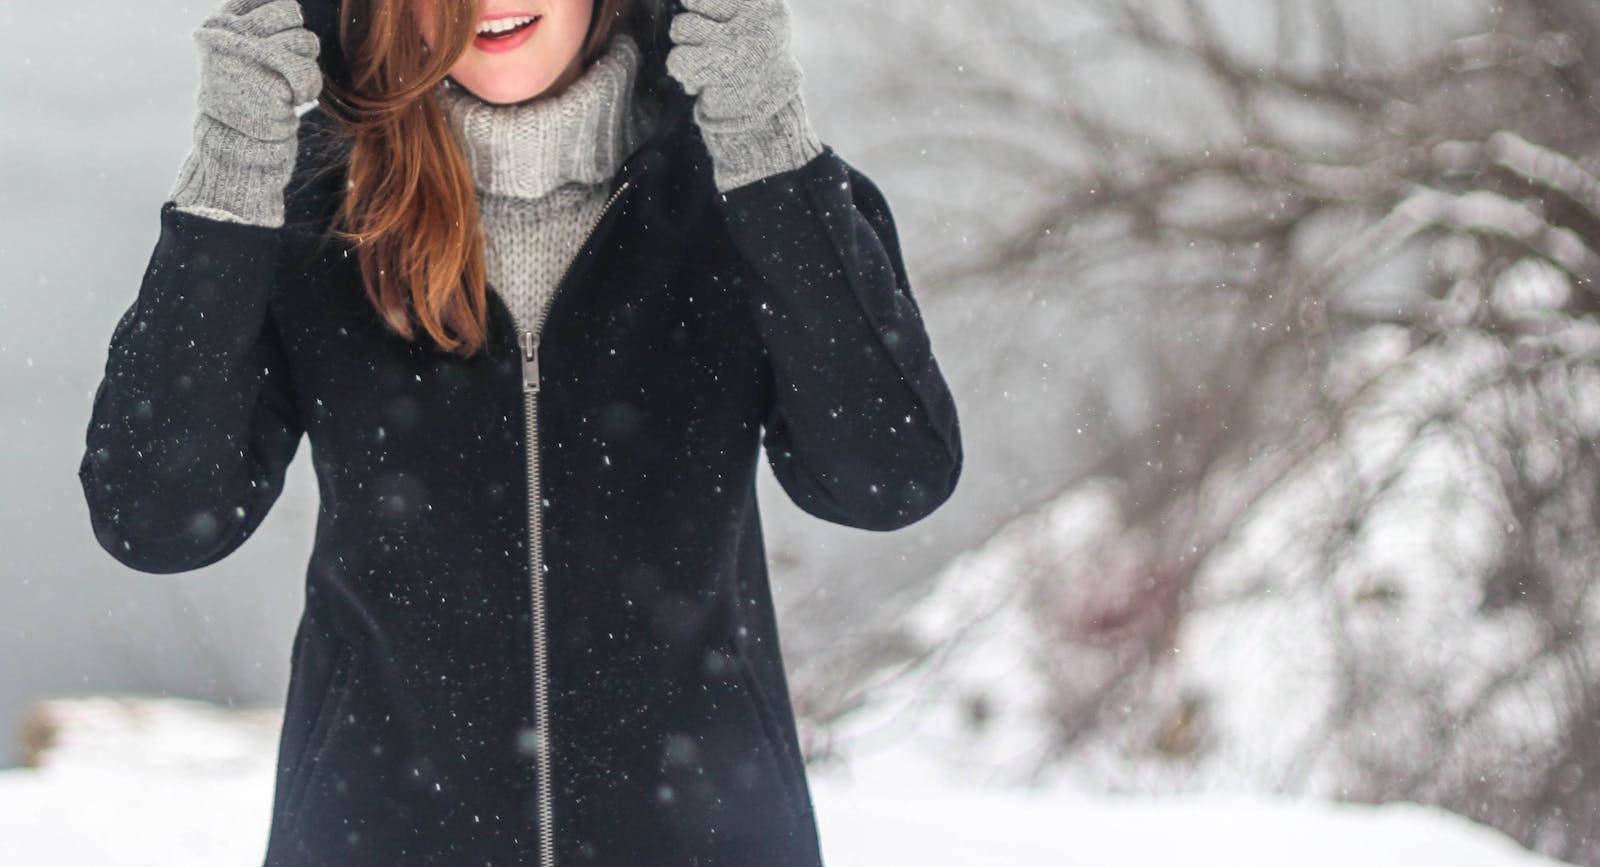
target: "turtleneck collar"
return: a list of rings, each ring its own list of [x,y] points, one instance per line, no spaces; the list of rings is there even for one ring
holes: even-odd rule
[[[478,189],[491,194],[519,198],[540,198],[567,183],[596,184],[610,179],[630,154],[648,137],[650,121],[635,98],[637,72],[641,59],[640,49],[629,33],[619,30],[612,36],[604,52],[591,63],[581,76],[559,93],[505,106],[484,101],[447,77],[436,91],[460,136]]]

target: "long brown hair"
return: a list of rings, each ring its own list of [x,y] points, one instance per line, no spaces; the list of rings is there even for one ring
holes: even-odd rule
[[[367,297],[391,330],[413,341],[419,328],[440,348],[470,358],[487,344],[488,302],[479,206],[470,168],[452,123],[432,92],[472,43],[484,0],[440,0],[434,4],[436,47],[430,52],[415,25],[411,0],[342,0],[339,42],[349,66],[349,83],[327,80],[324,100],[338,135],[348,143],[347,184],[332,232],[355,248]],[[635,0],[596,0],[590,29],[581,50],[585,66],[601,54],[618,23],[633,23]]]

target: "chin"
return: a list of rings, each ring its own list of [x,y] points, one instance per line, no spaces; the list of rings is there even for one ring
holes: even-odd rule
[[[556,74],[546,74],[541,63],[535,58],[514,56],[523,53],[519,51],[496,58],[468,57],[451,71],[450,76],[454,82],[483,101],[496,104],[511,104],[531,99],[548,89]]]
[[[547,87],[530,88],[526,86],[498,86],[488,85],[472,86],[462,83],[467,89],[483,101],[495,104],[506,105],[522,102],[535,98],[545,91]]]

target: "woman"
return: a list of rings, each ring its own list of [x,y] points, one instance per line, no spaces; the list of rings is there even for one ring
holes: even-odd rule
[[[196,32],[203,63],[194,145],[160,214],[160,234],[136,299],[114,329],[79,472],[98,543],[128,567],[159,574],[197,569],[231,554],[255,531],[276,499],[302,435],[309,439],[322,502],[292,657],[267,865],[819,865],[821,860],[770,595],[754,482],[762,452],[785,493],[812,516],[883,532],[920,520],[952,495],[963,462],[957,416],[911,292],[889,207],[873,183],[815,137],[805,115],[783,1],[477,0],[473,2],[230,0]]]

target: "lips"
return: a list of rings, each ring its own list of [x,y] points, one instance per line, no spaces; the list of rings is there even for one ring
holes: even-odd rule
[[[489,32],[481,32],[474,38],[473,45],[478,51],[488,53],[503,53],[513,51],[527,42],[542,16],[504,16],[500,19],[483,22],[480,26]]]

